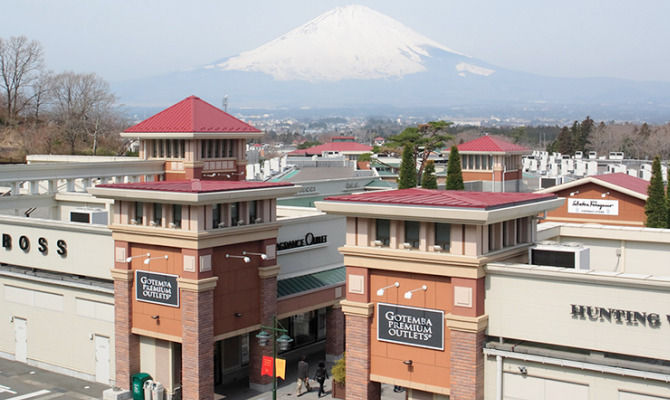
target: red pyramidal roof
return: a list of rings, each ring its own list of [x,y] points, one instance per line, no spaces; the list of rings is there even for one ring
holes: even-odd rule
[[[475,192],[448,190],[436,190],[417,188],[405,189],[336,196],[325,197],[325,201],[337,201],[371,203],[403,205],[445,207],[457,207],[481,209],[493,209],[547,200],[556,198],[555,194],[545,194],[510,192],[505,193]]]
[[[372,150],[372,146],[362,144],[354,142],[331,142],[304,149],[295,150],[287,154],[292,155],[320,155],[324,152],[332,151],[343,152],[369,152]]]
[[[171,132],[190,133],[260,133],[261,131],[195,96],[191,96],[124,131],[126,133],[167,133]]]
[[[501,153],[524,152],[531,151],[528,148],[511,143],[499,138],[493,137],[487,135],[461,144],[457,146],[458,152],[497,152]]]

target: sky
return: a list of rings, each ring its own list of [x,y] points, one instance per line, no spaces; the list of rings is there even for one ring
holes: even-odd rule
[[[452,49],[504,68],[557,77],[612,77],[644,81],[670,81],[670,0],[563,0],[559,1],[515,0],[411,0],[372,0],[368,1],[312,0],[159,0],[0,0],[0,38],[21,35],[40,42],[44,48],[47,67],[56,72],[67,70],[83,73],[94,72],[111,82],[147,77],[202,66],[259,46],[335,7],[360,4],[392,17],[414,30]]]

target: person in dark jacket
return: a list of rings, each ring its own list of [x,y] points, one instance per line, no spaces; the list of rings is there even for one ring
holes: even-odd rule
[[[322,397],[322,395],[325,395],[324,384],[326,379],[328,379],[328,374],[324,362],[319,362],[318,367],[315,374],[315,380],[319,383],[319,387],[318,398]]]
[[[307,392],[311,391],[310,390],[309,381],[309,365],[306,361],[306,356],[305,358],[304,354],[298,364],[298,374],[296,392],[296,397],[301,395],[301,391],[303,384]]]

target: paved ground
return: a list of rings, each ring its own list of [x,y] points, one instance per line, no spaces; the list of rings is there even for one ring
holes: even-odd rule
[[[102,385],[47,371],[21,363],[0,358],[0,400],[82,400],[101,399],[103,391],[109,387]]]
[[[277,399],[289,399],[310,400],[318,398],[318,384],[315,380],[310,380],[312,387],[311,391],[307,393],[303,390],[302,394],[297,398],[295,394],[297,375],[297,361],[287,363],[287,372],[286,381],[278,380]],[[272,391],[262,393],[248,389],[248,384],[245,380],[237,385],[230,385],[216,388],[215,400],[223,399],[228,400],[268,400],[272,399]],[[399,393],[393,392],[393,386],[384,384],[382,387],[382,399],[387,400],[403,400],[407,397],[404,391]],[[308,360],[310,367],[310,376],[313,376],[319,361],[323,361],[323,353],[316,353],[308,356]],[[332,378],[329,377],[324,386],[327,394],[320,399],[333,399],[332,394]],[[328,362],[327,368],[329,372],[332,364]]]
[[[82,380],[33,367],[26,364],[0,358],[0,400],[86,400],[101,399],[103,391],[109,388],[109,386]],[[238,383],[216,388],[215,399],[238,400],[272,400],[272,391],[260,392],[249,389],[247,381],[242,381]],[[278,380],[277,399],[292,399],[309,400],[318,398],[318,383],[312,380],[312,389],[310,393],[303,392],[300,397],[295,397],[297,362],[289,362],[287,366],[287,381]],[[382,400],[402,400],[406,399],[405,392],[395,393],[392,385],[382,385]],[[313,375],[319,361],[323,359],[323,353],[317,353],[309,356],[310,372]],[[320,399],[332,399],[332,379],[328,378],[325,385],[326,395]],[[327,370],[333,365],[329,364]]]

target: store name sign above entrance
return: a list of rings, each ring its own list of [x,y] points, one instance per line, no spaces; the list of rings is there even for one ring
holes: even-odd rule
[[[281,242],[277,243],[277,249],[278,251],[291,249],[301,247],[324,243],[327,243],[327,235],[316,236],[312,233],[307,233],[304,238],[293,240]]]
[[[18,247],[24,252],[28,253],[31,249],[31,241],[29,237],[25,235],[21,235],[18,240]],[[37,249],[42,255],[47,255],[49,251],[49,244],[47,239],[43,237],[39,237],[37,241]],[[1,245],[6,250],[12,250],[14,241],[11,235],[4,232],[1,236]],[[62,257],[67,257],[67,244],[65,240],[60,239],[56,241],[56,253]]]
[[[612,308],[571,304],[571,314],[574,319],[587,319],[594,321],[606,322],[636,326],[640,325],[655,328],[661,327],[662,321],[662,317],[660,314]],[[670,315],[666,315],[669,324],[670,322]]]
[[[444,311],[438,310],[401,306],[392,304],[377,303],[377,340],[439,350],[444,350]]]
[[[618,200],[605,200],[583,199],[570,199],[568,203],[568,213],[587,214],[610,215],[618,215]]]
[[[135,278],[136,292],[136,299],[140,301],[175,307],[179,307],[179,290],[177,280],[178,276],[176,275],[158,273],[136,270]]]

